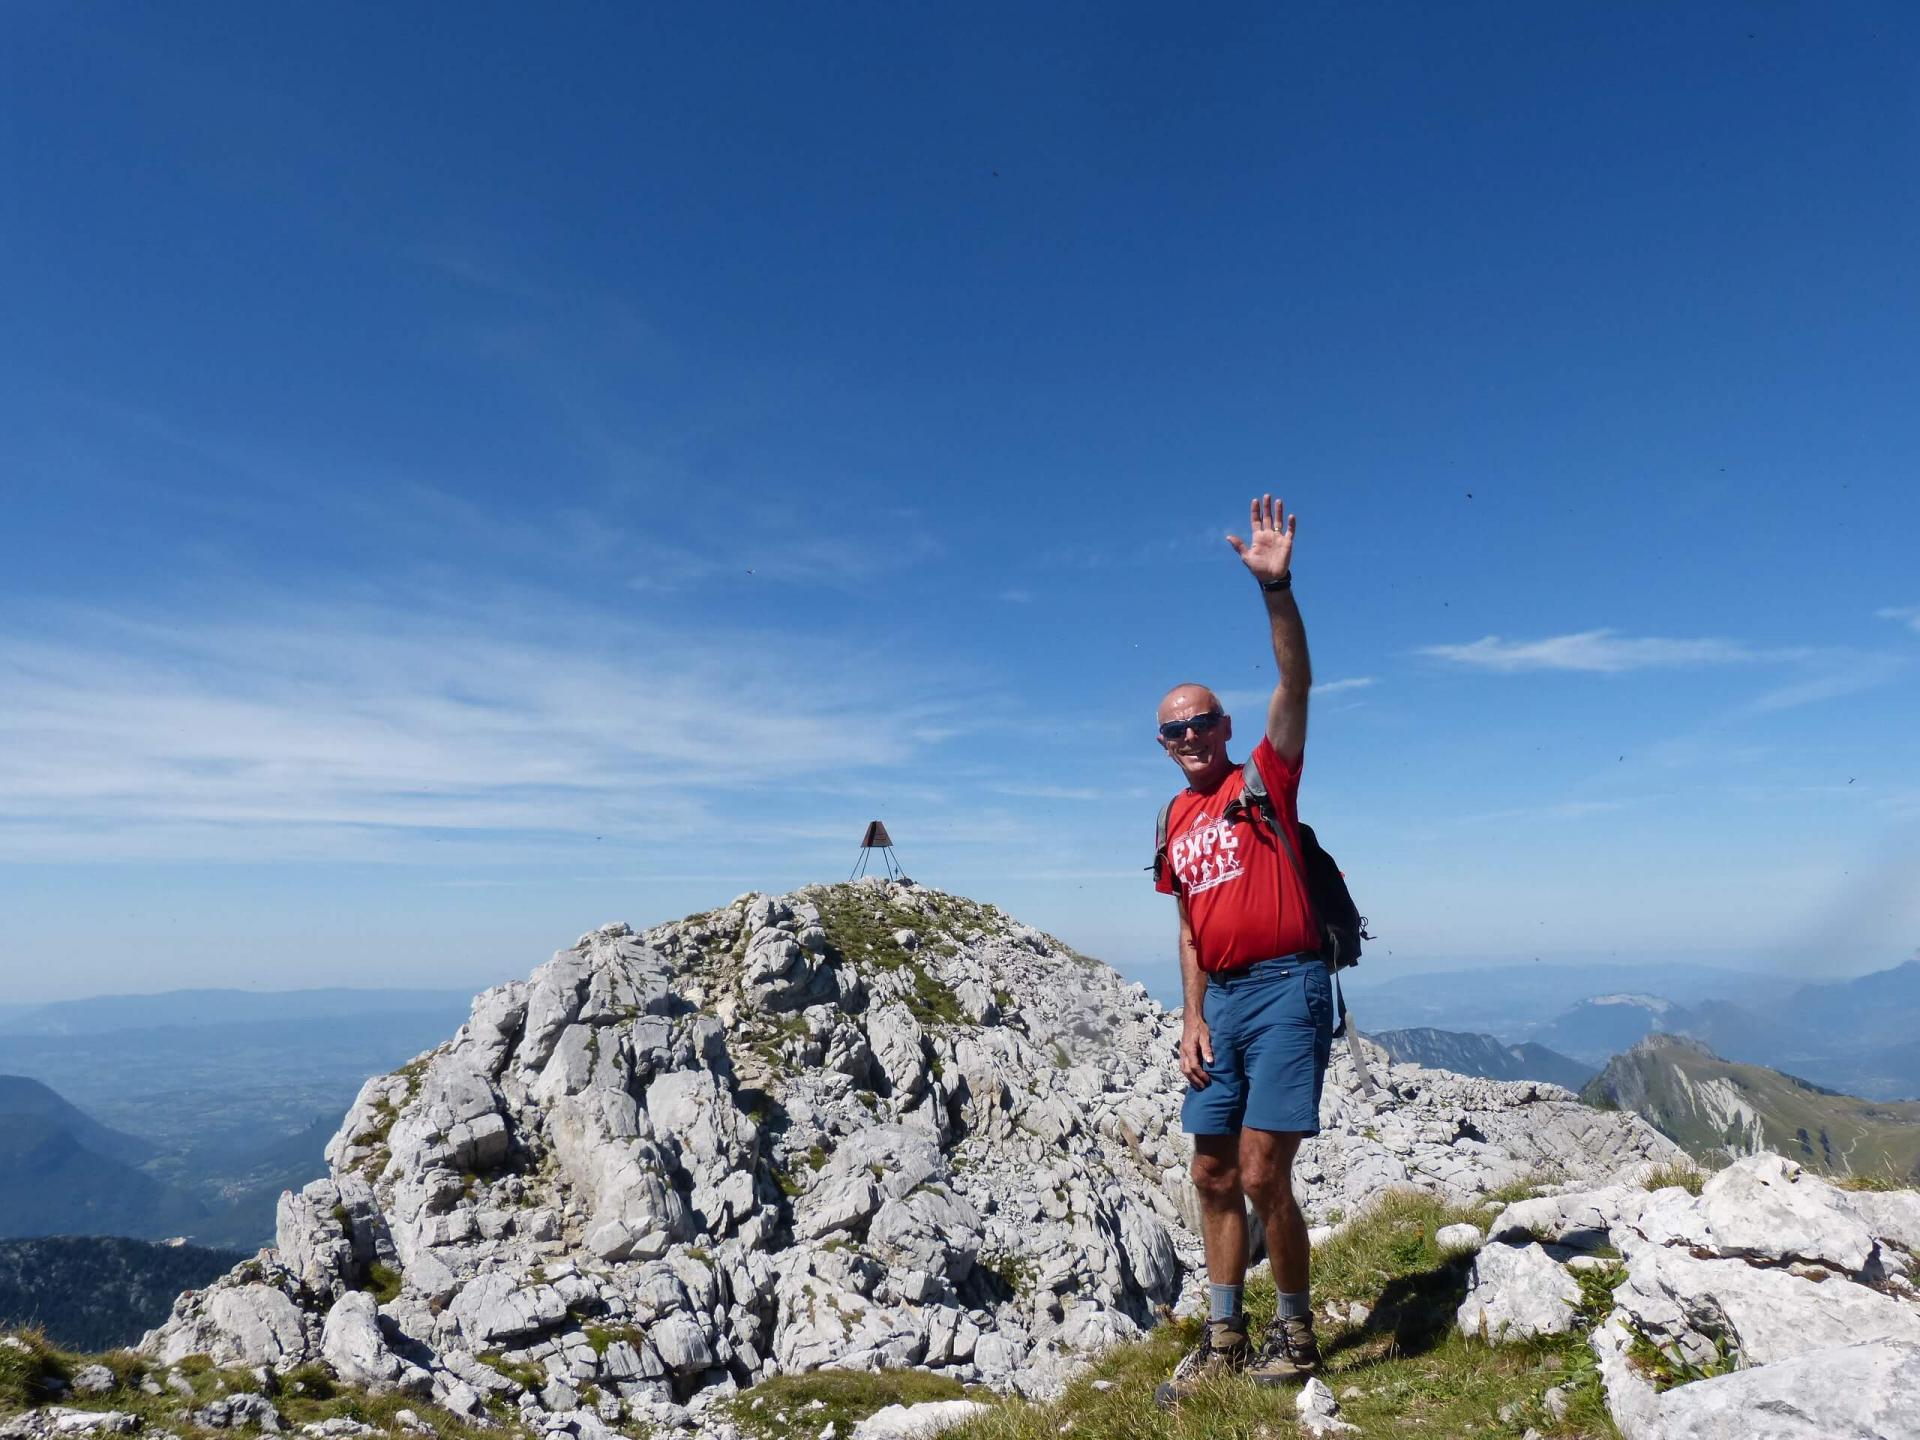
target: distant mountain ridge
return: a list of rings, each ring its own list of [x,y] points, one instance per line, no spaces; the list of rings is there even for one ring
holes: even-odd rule
[[[292,1020],[306,1022],[375,1013],[395,1015],[425,1012],[440,1016],[464,1014],[469,992],[407,989],[383,990],[338,987],[283,991],[259,991],[235,989],[193,989],[143,994],[111,995],[0,1009],[0,1035],[93,1035],[113,1032]]]
[[[1381,1032],[1368,1037],[1383,1047],[1394,1060],[1465,1075],[1502,1080],[1543,1080],[1577,1091],[1595,1074],[1595,1069],[1541,1045],[1528,1042],[1509,1046],[1494,1036],[1422,1027]]]
[[[1687,1034],[1729,1058],[1798,1075],[1825,1086],[1876,1101],[1920,1097],[1920,958],[1857,977],[1796,982],[1776,971],[1754,975],[1693,965],[1513,966],[1396,976],[1353,985],[1360,1022],[1372,1031],[1424,1028],[1494,1035],[1508,1045],[1533,1041],[1596,1067],[1654,1033]]]
[[[1841,1093],[1769,1068],[1725,1060],[1693,1038],[1655,1033],[1612,1061],[1582,1091],[1589,1103],[1634,1111],[1701,1160],[1714,1163],[1771,1149],[1828,1174],[1886,1176],[1910,1184],[1920,1182],[1920,1103],[1873,1101]]]
[[[157,1238],[197,1229],[209,1212],[205,1204],[137,1169],[134,1161],[150,1155],[153,1148],[99,1124],[46,1087],[24,1077],[0,1076],[0,1238],[58,1234],[115,1233]]]

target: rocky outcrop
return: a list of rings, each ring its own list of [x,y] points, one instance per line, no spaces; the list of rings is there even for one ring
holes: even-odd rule
[[[869,882],[740,899],[724,909],[639,933],[612,924],[583,936],[524,980],[484,993],[450,1042],[364,1087],[327,1151],[331,1176],[282,1199],[277,1249],[179,1302],[143,1348],[167,1362],[201,1352],[225,1364],[285,1368],[318,1358],[355,1384],[422,1395],[472,1418],[513,1412],[549,1430],[695,1426],[712,1401],[780,1370],[923,1366],[972,1384],[1051,1394],[1092,1349],[1137,1335],[1171,1307],[1195,1305],[1204,1288],[1174,1054],[1179,1021],[1111,970],[986,906],[901,882]],[[1328,1079],[1323,1135],[1303,1146],[1297,1170],[1303,1206],[1317,1222],[1403,1183],[1466,1199],[1523,1178],[1599,1185],[1623,1166],[1678,1154],[1638,1118],[1590,1110],[1556,1085],[1475,1080],[1389,1063],[1375,1051],[1376,1090],[1361,1094],[1343,1052]]]
[[[1920,1405],[1914,1404],[1920,1360],[1920,1288],[1915,1284],[1920,1194],[1850,1194],[1773,1153],[1740,1160],[1707,1180],[1697,1198],[1678,1186],[1647,1191],[1630,1182],[1528,1200],[1509,1206],[1490,1226],[1491,1242],[1476,1255],[1476,1284],[1459,1319],[1463,1329],[1477,1328],[1470,1306],[1514,1304],[1502,1270],[1484,1270],[1490,1253],[1526,1256],[1530,1276],[1562,1264],[1593,1267],[1593,1251],[1617,1248],[1624,1269],[1611,1293],[1612,1311],[1592,1335],[1614,1418],[1626,1440],[1674,1440],[1737,1435],[1744,1440],[1797,1440],[1817,1436],[1920,1437]],[[1570,1275],[1564,1292],[1578,1298]]]

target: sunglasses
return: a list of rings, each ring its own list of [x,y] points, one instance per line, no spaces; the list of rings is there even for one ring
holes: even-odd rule
[[[1190,728],[1196,735],[1204,735],[1215,729],[1225,718],[1221,711],[1209,711],[1185,719],[1161,723],[1158,727],[1159,736],[1165,741],[1179,741]]]

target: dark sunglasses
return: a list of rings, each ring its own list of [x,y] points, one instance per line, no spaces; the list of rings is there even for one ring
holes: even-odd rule
[[[1179,741],[1189,728],[1197,735],[1204,735],[1215,729],[1225,718],[1221,711],[1209,711],[1185,719],[1161,723],[1158,727],[1159,736],[1165,741]]]

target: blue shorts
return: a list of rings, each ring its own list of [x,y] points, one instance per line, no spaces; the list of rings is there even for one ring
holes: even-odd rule
[[[1214,1057],[1208,1071],[1212,1082],[1203,1088],[1186,1087],[1182,1118],[1184,1131],[1196,1135],[1229,1135],[1248,1127],[1267,1131],[1318,1134],[1322,1085],[1331,1052],[1333,1021],[1332,983],[1325,963],[1315,957],[1295,956],[1262,961],[1238,971],[1209,975],[1203,1009]]]

